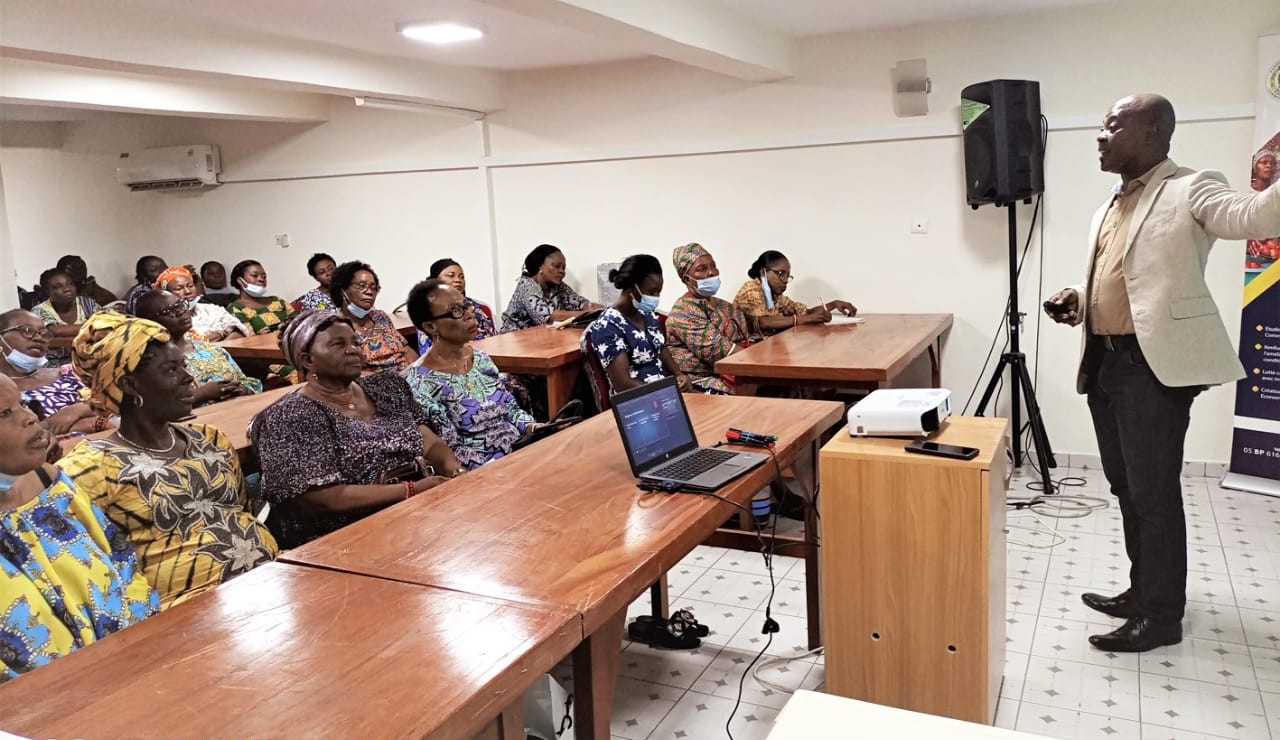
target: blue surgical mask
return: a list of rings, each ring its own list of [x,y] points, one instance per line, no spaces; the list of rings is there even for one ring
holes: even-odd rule
[[[0,473],[0,493],[6,492],[13,487],[17,479],[17,476],[11,476],[7,474]]]
[[[632,299],[633,306],[639,310],[651,313],[656,312],[659,306],[660,297],[641,294],[638,299]]]
[[[704,297],[710,297],[715,295],[718,291],[721,285],[721,280],[719,276],[715,276],[696,280],[696,289],[699,294]]]
[[[766,277],[762,276],[760,281],[765,299],[766,308],[770,310],[774,309],[774,301],[771,287]]]
[[[372,309],[366,309],[359,306],[352,302],[348,299],[345,308],[352,316],[358,319],[363,319],[370,313]],[[344,292],[344,297],[346,297]]]
[[[192,300],[188,301],[188,306],[194,309],[195,305],[201,301],[204,295],[196,295]]]
[[[267,290],[266,286],[249,283],[246,281],[242,281],[242,285],[245,292],[251,297],[260,298],[266,295]]]
[[[26,374],[31,374],[44,367],[48,364],[48,359],[46,356],[34,357],[10,347],[4,359],[18,372]],[[7,342],[5,346],[9,346]]]

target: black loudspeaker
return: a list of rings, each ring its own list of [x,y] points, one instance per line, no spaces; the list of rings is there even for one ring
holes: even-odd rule
[[[967,203],[974,208],[984,204],[1004,205],[1031,198],[1044,190],[1043,166],[1044,154],[1039,88],[1039,82],[1022,80],[993,80],[966,86],[962,92],[961,106],[964,146]]]

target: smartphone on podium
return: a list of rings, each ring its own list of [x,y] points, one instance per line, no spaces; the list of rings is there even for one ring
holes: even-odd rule
[[[906,445],[904,449],[908,452],[938,456],[963,460],[972,460],[979,454],[979,448],[945,444],[924,440],[914,440]]]

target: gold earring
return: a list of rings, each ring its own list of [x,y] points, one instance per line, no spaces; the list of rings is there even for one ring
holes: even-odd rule
[[[142,408],[144,405],[144,400],[142,396],[134,396],[135,402],[135,408]]]

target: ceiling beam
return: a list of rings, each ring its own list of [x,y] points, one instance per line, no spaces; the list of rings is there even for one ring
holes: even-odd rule
[[[328,120],[328,97],[318,94],[247,89],[190,80],[180,80],[130,73],[89,69],[0,56],[0,102],[9,103],[137,113],[287,122],[317,122]]]
[[[175,78],[224,78],[242,86],[353,96],[366,95],[489,112],[502,108],[501,79],[496,72],[454,67],[363,53],[324,44],[303,41],[140,9],[127,3],[69,4],[51,0],[1,0],[3,21],[0,54],[101,70],[125,71]]]
[[[486,4],[552,23],[573,28],[657,56],[747,81],[762,82],[787,78],[795,75],[795,41],[787,35],[758,27],[723,8],[694,0],[489,0],[480,0]]]

